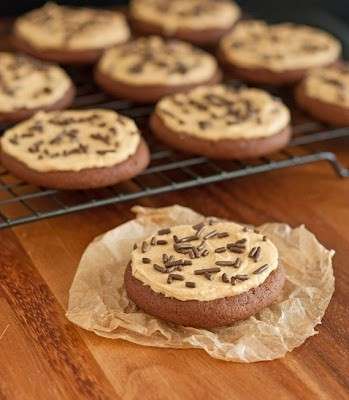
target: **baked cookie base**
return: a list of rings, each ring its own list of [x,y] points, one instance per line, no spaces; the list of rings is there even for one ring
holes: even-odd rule
[[[159,140],[176,149],[188,153],[199,154],[214,159],[244,159],[253,158],[266,155],[277,151],[286,146],[290,140],[291,134],[291,128],[288,126],[278,133],[271,136],[252,139],[234,139],[236,140],[227,139],[215,140],[217,141],[203,139],[181,132],[176,132],[171,130],[164,124],[159,116],[154,112],[150,119],[150,126],[153,133]]]
[[[182,40],[187,41],[195,45],[206,47],[210,47],[216,45],[222,36],[230,32],[234,28],[235,23],[231,26],[227,28],[214,28],[198,30],[181,28],[172,33],[168,33],[160,26],[156,24],[148,22],[142,21],[132,16],[130,18],[130,23],[136,34],[140,36],[145,35],[159,35],[159,36],[175,38]]]
[[[130,263],[125,270],[125,286],[128,297],[140,308],[147,313],[163,320],[181,325],[207,329],[230,325],[237,321],[246,319],[260,311],[274,302],[281,292],[285,281],[285,275],[283,269],[279,267],[271,273],[265,281],[259,286],[239,295],[217,299],[209,301],[203,301],[193,300],[183,301],[167,297],[160,293],[156,293],[148,286],[144,284],[133,276]]]
[[[95,79],[98,85],[106,92],[117,98],[122,98],[140,103],[154,103],[164,96],[174,93],[192,89],[200,85],[211,85],[219,83],[223,77],[219,70],[208,80],[192,84],[172,85],[132,85],[132,84],[114,80],[96,68],[95,73]]]
[[[18,109],[14,111],[10,112],[0,112],[0,122],[5,123],[13,123],[21,121],[29,118],[39,111],[47,111],[62,110],[68,108],[73,102],[75,97],[76,91],[75,87],[72,85],[67,91],[62,98],[58,100],[54,103],[49,104],[45,106],[34,108],[26,108]]]
[[[1,161],[5,168],[6,168],[17,177],[29,183],[36,185],[50,188],[71,190],[76,189],[88,189],[104,187],[118,183],[134,177],[145,169],[149,163],[150,159],[149,148],[142,137],[139,145],[135,153],[126,160],[120,163],[110,167],[84,169],[80,171],[55,171],[43,172],[35,171],[5,152],[1,152]]]
[[[334,126],[342,127],[343,126],[349,126],[349,108],[344,107],[331,103],[327,102],[311,97],[306,94],[305,87],[304,83],[300,83],[295,90],[295,99],[299,107],[316,119]]]
[[[82,50],[74,49],[73,50],[43,49],[35,48],[23,38],[18,35],[14,35],[12,38],[12,42],[16,49],[37,58],[42,60],[47,61],[53,62],[61,64],[92,64],[96,62],[101,56],[105,50],[105,48],[95,49],[86,49]]]
[[[263,84],[279,86],[287,85],[291,85],[296,83],[303,79],[309,70],[309,68],[289,70],[285,70],[280,72],[271,70],[264,68],[245,68],[235,65],[228,60],[222,50],[218,50],[217,57],[224,70],[230,75],[241,80],[256,84]],[[329,66],[338,63],[335,62],[320,66],[323,67]]]

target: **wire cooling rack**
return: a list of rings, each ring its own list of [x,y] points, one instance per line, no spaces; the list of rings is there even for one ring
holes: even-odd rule
[[[102,107],[112,109],[135,119],[145,136],[151,150],[151,162],[149,167],[138,176],[124,183],[98,190],[62,191],[48,189],[31,185],[16,178],[0,165],[0,229],[42,219],[61,215],[100,206],[134,200],[139,198],[203,185],[264,172],[322,161],[330,163],[337,174],[342,177],[349,177],[349,171],[338,163],[335,153],[326,151],[313,151],[307,145],[314,143],[336,138],[349,137],[349,128],[334,129],[330,130],[315,122],[294,116],[294,138],[287,148],[269,157],[263,157],[246,162],[238,161],[219,161],[209,160],[204,157],[185,155],[175,152],[156,141],[148,132],[147,119],[153,107],[146,105],[136,105],[128,101],[114,100],[103,93],[94,85],[90,70],[84,67],[68,70],[76,85],[78,94],[73,107],[80,108]],[[227,83],[235,85],[239,83],[233,81]],[[1,131],[7,128],[3,125]],[[286,95],[285,100],[291,97]]]

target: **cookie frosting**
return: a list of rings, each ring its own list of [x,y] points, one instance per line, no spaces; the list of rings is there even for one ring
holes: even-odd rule
[[[1,140],[1,147],[3,151],[25,164],[30,168],[40,172],[55,171],[79,171],[83,169],[109,167],[122,162],[135,153],[140,142],[140,134],[133,120],[120,115],[113,111],[100,109],[90,109],[85,111],[69,110],[61,112],[40,112],[31,118],[6,131]]]
[[[102,49],[125,41],[129,38],[130,34],[125,18],[121,13],[105,10],[99,10],[87,8],[77,8],[61,6],[54,3],[49,2],[42,7],[32,11],[18,18],[15,23],[15,30],[16,34],[23,38],[34,47],[45,49],[68,49],[72,50],[97,49]]]
[[[99,62],[98,69],[103,73],[116,80],[129,83],[136,85],[171,85],[201,82],[209,79],[213,77],[217,71],[217,63],[213,56],[187,43],[177,40],[165,40],[156,36],[151,36],[138,39],[113,48],[106,51]]]
[[[180,28],[195,30],[231,28],[240,16],[240,9],[234,2],[225,0],[133,0],[131,4],[131,15],[135,18],[139,20],[160,26],[163,30],[169,34],[174,33]]]
[[[258,286],[264,282],[272,271],[278,267],[278,251],[274,244],[265,236],[235,223],[206,221],[194,226],[183,225],[162,229],[137,246],[133,251],[131,263],[133,276],[156,292],[182,301],[191,300],[208,301],[220,298],[238,295]]]
[[[38,108],[53,104],[64,97],[67,92],[73,85],[70,79],[63,69],[57,66],[39,61],[33,58],[18,54],[2,52],[0,54],[0,113],[12,112],[17,110]]]
[[[271,136],[278,133],[290,123],[290,114],[286,106],[278,99],[273,97],[268,93],[260,89],[250,88],[233,88],[226,85],[215,85],[213,86],[201,86],[190,91],[167,96],[160,100],[155,109],[155,113],[168,128],[179,133],[183,133],[207,140],[236,139],[248,139]]]
[[[312,70],[304,80],[304,85],[307,96],[329,103],[344,107],[349,107],[349,66],[344,66],[336,67],[334,66],[330,67]]]
[[[232,32],[221,40],[220,48],[225,58],[230,62],[240,67],[249,68],[265,68],[276,72],[291,70],[324,66],[332,63],[339,58],[341,51],[341,47],[340,42],[327,32],[312,27],[287,23],[268,25],[261,21],[252,20],[240,22]]]

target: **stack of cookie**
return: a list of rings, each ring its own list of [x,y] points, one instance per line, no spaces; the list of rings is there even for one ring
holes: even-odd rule
[[[146,36],[132,38],[125,16],[114,11],[67,7],[49,3],[18,18],[15,23],[13,39],[16,49],[28,54],[0,53],[0,122],[11,123],[30,119],[7,131],[2,140],[2,161],[16,175],[34,184],[67,189],[98,187],[119,182],[141,172],[149,163],[149,151],[133,121],[106,110],[73,111],[69,112],[59,111],[73,104],[75,92],[74,85],[63,69],[51,62],[62,64],[95,64],[95,81],[104,91],[115,97],[142,103],[157,103],[151,118],[151,129],[158,139],[178,150],[220,159],[239,159],[262,156],[278,150],[287,145],[291,135],[290,113],[282,102],[260,88],[235,88],[219,84],[222,79],[221,68],[234,77],[257,84],[279,85],[299,83],[296,98],[299,105],[318,119],[342,126],[349,122],[349,101],[346,97],[348,82],[346,68],[336,65],[341,53],[341,45],[333,36],[318,29],[288,23],[273,25],[253,20],[239,21],[241,13],[236,3],[226,0],[133,0],[130,6],[129,21],[135,32]],[[217,59],[208,51],[195,46],[216,47]]]

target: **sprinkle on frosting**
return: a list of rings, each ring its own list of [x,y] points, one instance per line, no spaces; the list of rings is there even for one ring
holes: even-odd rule
[[[178,29],[186,28],[191,30],[216,29],[231,28],[240,16],[240,9],[234,2],[227,0],[136,0],[131,1],[131,14],[135,19],[153,24],[162,28],[165,34],[175,34]]]
[[[63,98],[73,83],[63,69],[58,66],[40,61],[30,57],[19,54],[12,53],[0,52],[0,112],[4,113],[24,109],[33,109],[43,107],[54,103]]]
[[[109,167],[124,161],[136,152],[140,141],[140,134],[133,120],[118,114],[112,110],[91,109],[87,110],[70,110],[59,112],[40,112],[31,118],[6,131],[1,140],[1,146],[3,151],[37,171],[77,171],[89,168]]]
[[[130,34],[125,17],[120,13],[113,11],[92,9],[88,8],[78,8],[62,6],[49,2],[42,7],[34,10],[18,18],[15,24],[15,30],[16,34],[22,37],[34,47],[45,49],[101,49],[112,46],[125,41],[129,38]]]
[[[235,88],[225,85],[215,85],[213,86],[201,86],[184,93],[179,93],[167,96],[160,100],[156,107],[156,114],[168,128],[176,132],[182,132],[197,137],[208,140],[232,139],[266,137],[278,133],[290,123],[290,114],[286,106],[278,99],[273,97],[268,93],[260,89],[250,88]]]
[[[198,226],[183,225],[162,229],[145,241],[148,246],[146,262],[142,250],[143,245],[132,251],[132,272],[134,276],[145,284],[150,286],[154,291],[183,301],[193,299],[205,301],[240,294],[260,285],[278,265],[278,252],[274,244],[261,233],[256,233],[251,230],[245,232],[242,226],[234,223],[220,222],[215,223],[214,235],[211,227],[206,221]],[[232,243],[243,248],[244,252],[238,256],[233,252],[227,251],[223,253],[215,251],[220,248],[228,249]],[[163,246],[159,245],[150,246],[149,244],[153,237],[165,238],[167,244]],[[218,235],[223,232],[227,234],[221,239]]]
[[[227,60],[234,64],[244,68],[266,68],[275,71],[284,71],[297,69],[312,68],[331,64],[339,58],[341,51],[341,47],[340,42],[327,32],[312,27],[287,23],[268,25],[261,21],[253,20],[239,22],[236,27],[230,34],[223,38],[220,44],[220,48]]]
[[[210,79],[217,73],[217,63],[213,56],[187,43],[177,40],[166,40],[156,36],[150,36],[137,39],[119,46],[107,50],[98,64],[98,70],[115,80],[130,83],[134,85],[151,85],[155,84],[168,85],[184,84],[202,82]]]

